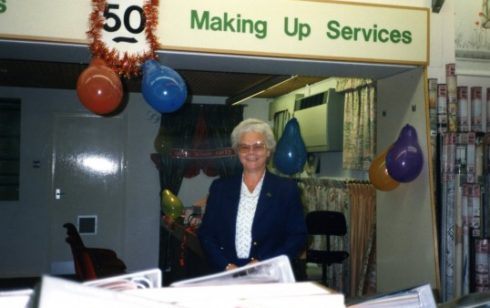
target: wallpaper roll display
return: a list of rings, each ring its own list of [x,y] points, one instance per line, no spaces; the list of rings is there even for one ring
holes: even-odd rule
[[[489,239],[484,238],[480,239],[476,239],[475,242],[475,291],[482,292],[490,290],[489,271]]]
[[[480,86],[474,86],[472,87],[471,88],[471,130],[477,132],[481,132],[483,131],[482,124],[482,87]]]
[[[443,133],[447,132],[447,85],[445,84],[438,84],[437,89],[437,123],[438,131],[439,133]]]
[[[457,78],[455,72],[455,64],[446,64],[446,74],[447,96],[447,113],[448,131],[453,132],[457,132]]]
[[[468,87],[466,86],[458,86],[457,89],[457,97],[458,103],[457,119],[458,127],[460,132],[468,132],[470,127],[469,126],[469,112],[468,105],[469,107],[468,100]]]
[[[432,132],[436,132],[437,130],[437,79],[435,78],[429,78],[428,81],[428,90],[429,104],[430,124],[430,128]]]
[[[490,87],[487,87],[486,92],[486,132],[490,132]]]
[[[437,214],[439,218],[440,252],[441,301],[449,301],[470,293],[490,290],[490,194],[484,192],[490,191],[490,86],[485,88],[479,85],[458,85],[456,67],[451,64],[446,66],[446,81],[437,81],[436,112],[430,112],[431,122],[437,123],[437,136],[435,174],[439,175],[436,184]],[[430,96],[433,92],[434,80],[428,80],[429,102],[430,107]],[[482,94],[482,88],[487,91]]]

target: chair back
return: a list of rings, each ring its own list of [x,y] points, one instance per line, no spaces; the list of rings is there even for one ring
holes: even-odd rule
[[[305,218],[306,220],[307,230],[309,235],[326,236],[326,250],[318,250],[311,247],[307,248],[306,253],[306,262],[321,264],[322,268],[322,273],[321,282],[326,285],[328,285],[327,280],[327,267],[335,263],[343,263],[344,260],[348,258],[349,254],[347,251],[331,250],[330,241],[330,236],[345,236],[347,233],[347,225],[345,217],[343,213],[334,211],[314,211],[307,213]]]
[[[344,236],[347,232],[347,227],[346,220],[344,214],[340,212],[330,211],[311,211],[306,216],[306,223],[309,235],[324,235],[328,236],[332,235],[337,236]]]
[[[74,262],[74,265],[77,278],[82,281],[96,279],[97,277],[95,266],[89,252],[86,248],[80,236],[76,227],[71,223],[65,223],[62,227],[66,228],[66,232],[67,236],[65,240],[70,246]]]
[[[71,244],[76,245],[80,247],[85,247],[85,246],[81,238],[75,225],[71,223],[66,223],[62,226],[65,228],[66,228],[67,240],[66,238],[67,242],[69,239],[70,243]]]
[[[66,242],[70,245],[74,261],[77,278],[82,281],[90,280],[98,278],[102,278],[124,274],[126,270],[126,264],[120,259],[119,259],[115,251],[106,248],[86,247],[83,242],[77,229],[72,223],[66,223],[62,226],[65,227],[67,232]]]

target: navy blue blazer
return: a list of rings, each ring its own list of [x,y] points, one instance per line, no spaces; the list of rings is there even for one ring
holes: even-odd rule
[[[210,264],[216,271],[222,271],[230,262],[240,266],[249,262],[252,258],[260,261],[281,255],[287,255],[292,262],[306,246],[307,233],[303,208],[301,203],[299,190],[296,181],[266,172],[263,182],[252,226],[252,245],[249,259],[239,259],[236,254],[235,241],[236,222],[242,179],[242,173],[231,177],[216,179],[211,185],[202,222],[198,230],[198,234],[202,248],[207,257]]]

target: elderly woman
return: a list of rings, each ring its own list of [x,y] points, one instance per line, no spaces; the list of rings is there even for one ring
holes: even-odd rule
[[[210,188],[205,213],[198,234],[203,249],[211,266],[217,271],[230,270],[247,264],[281,255],[287,255],[292,262],[305,246],[307,234],[303,210],[297,185],[295,181],[275,175],[266,170],[266,165],[274,150],[276,144],[273,133],[269,125],[261,120],[253,119],[246,119],[236,126],[231,135],[231,142],[243,167],[243,173],[227,178],[215,179]]]

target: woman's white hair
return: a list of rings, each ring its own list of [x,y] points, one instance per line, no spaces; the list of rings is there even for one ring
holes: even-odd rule
[[[276,141],[272,129],[269,124],[261,120],[253,118],[249,118],[240,122],[233,130],[231,134],[231,143],[233,148],[236,149],[240,140],[242,134],[249,132],[262,133],[265,137],[266,146],[272,153],[274,150],[276,145]]]

